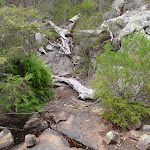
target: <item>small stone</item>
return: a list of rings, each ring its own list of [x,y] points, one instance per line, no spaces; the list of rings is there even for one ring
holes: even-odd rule
[[[31,147],[35,145],[37,141],[35,135],[31,134],[29,134],[25,136],[25,142],[27,147]]]
[[[150,134],[150,125],[144,125],[143,128],[143,132],[147,134]]]
[[[132,130],[128,132],[127,136],[132,139],[137,140],[139,139],[141,135],[140,132],[133,130]]]
[[[6,128],[4,129],[0,132],[0,149],[7,148],[11,146],[14,142],[14,139],[10,131]]]
[[[119,144],[120,142],[120,137],[119,133],[114,131],[111,131],[106,134],[105,142],[108,144]]]
[[[137,120],[137,121],[132,124],[132,125],[126,127],[130,130],[135,130],[139,128],[140,128],[141,124],[142,124],[140,120]]]
[[[137,145],[137,148],[141,150],[150,150],[150,136],[149,136],[146,134],[145,134],[141,136],[139,141]]]

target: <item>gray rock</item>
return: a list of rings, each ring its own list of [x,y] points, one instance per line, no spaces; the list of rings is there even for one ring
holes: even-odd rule
[[[137,140],[139,140],[140,136],[141,138],[141,133],[138,131],[132,130],[128,132],[127,136],[132,139]]]
[[[41,120],[38,118],[32,118],[28,120],[24,126],[24,129],[29,130],[34,129],[35,133],[36,131],[37,130],[44,130],[48,128],[48,124],[47,121],[43,120]]]
[[[108,144],[119,144],[120,142],[120,137],[119,133],[114,131],[111,131],[106,134],[105,142]]]
[[[147,134],[150,134],[150,125],[144,125],[143,128],[143,132]]]
[[[141,136],[139,141],[137,145],[137,148],[141,150],[150,150],[150,136],[149,136],[146,134],[145,134]]]
[[[111,26],[111,30],[114,36],[114,40],[116,40],[116,39],[120,40],[122,36],[130,35],[128,34],[141,30],[139,29],[143,29],[150,26],[150,20],[149,18],[150,14],[150,10],[142,10],[139,8],[137,8],[133,10],[128,11],[130,10],[127,11],[123,14],[122,15],[115,18],[104,21],[101,26],[102,28],[105,27],[106,27],[106,28]]]
[[[104,125],[104,120],[103,120],[95,114],[91,114],[90,112],[86,111],[82,111],[78,112],[76,111],[72,113],[71,112],[69,119],[68,117],[67,121],[60,122],[59,124],[55,126],[50,126],[54,129],[66,135],[71,139],[73,139],[83,144],[92,149],[97,150],[103,149],[103,143],[102,139],[103,139],[101,134],[103,134],[107,131],[109,127],[105,124]]]
[[[4,129],[0,132],[0,149],[5,148],[7,148],[11,146],[12,144],[13,146],[14,140],[14,139],[10,131],[6,128]]]
[[[41,123],[40,119],[38,118],[33,118],[29,120],[28,120],[24,126],[24,129],[30,129],[38,127]]]
[[[69,74],[73,71],[73,65],[71,60],[68,56],[60,54],[61,53],[55,52],[49,52],[46,57],[44,54],[43,58],[44,57],[46,65],[55,75],[61,75],[61,76]]]
[[[30,147],[34,146],[37,142],[35,135],[31,134],[29,134],[25,136],[25,143],[27,147]]]
[[[58,133],[57,132],[50,129],[46,129],[37,139],[37,141],[38,141],[36,145],[32,147],[30,147],[30,150],[77,150],[77,148],[70,148],[68,142],[65,140],[63,136],[62,136]],[[27,146],[26,148],[26,143],[24,143],[24,144],[16,148],[15,150],[28,150]]]
[[[139,128],[140,128],[141,124],[142,124],[140,120],[139,120],[135,122],[131,125],[126,127],[130,130],[135,130]]]
[[[48,128],[49,128],[48,124],[46,120],[44,120],[40,122],[40,125],[35,129],[40,130],[44,130]]]

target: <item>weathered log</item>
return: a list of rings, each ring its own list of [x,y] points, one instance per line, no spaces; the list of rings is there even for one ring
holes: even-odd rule
[[[69,38],[69,36],[73,34],[73,31],[72,31],[74,28],[76,23],[79,19],[80,18],[80,14],[78,15],[77,15],[70,19],[71,23],[69,26],[69,29],[64,29],[59,27],[52,22],[53,21],[47,20],[47,24],[48,22],[51,26],[60,37],[61,43],[57,43],[57,46],[54,47],[59,47],[64,53],[65,54],[70,55],[71,53],[71,49],[73,48],[72,39]],[[109,28],[107,27],[108,28],[104,28],[93,30],[78,30],[74,33],[77,34],[75,33],[79,34],[78,33],[84,34],[83,33],[92,35],[96,35],[94,34],[98,35],[102,34],[104,31],[108,31],[109,32],[111,37],[111,42],[113,39],[113,35]],[[55,45],[51,43],[50,43],[53,47]]]
[[[73,89],[79,93],[79,98],[83,100],[89,99],[93,99],[93,95],[94,91],[93,90],[82,85],[80,82],[73,78],[68,78],[56,76],[53,75],[53,77],[52,75],[53,79],[55,79],[60,82],[64,82],[71,86]]]
[[[66,55],[67,54],[71,54],[71,52],[69,44],[69,38],[66,39],[66,40],[62,38],[61,39],[63,45],[63,49]]]
[[[57,33],[64,39],[66,40],[67,39],[65,35],[68,33],[69,33],[67,29],[63,29],[55,25],[52,21],[48,20],[47,19],[47,23],[49,23],[55,31]]]
[[[77,22],[80,18],[80,14],[77,15],[70,19],[71,22],[73,23]]]
[[[71,32],[67,29],[63,29],[57,26],[51,21],[47,20],[47,21],[52,27],[55,31],[56,32],[56,34],[57,32],[60,37],[62,44],[58,44],[60,43],[56,44],[63,50],[65,54],[70,55],[71,53],[71,45],[69,45],[70,41],[70,39],[69,39],[65,36],[71,34]],[[75,19],[71,20],[74,21],[75,21]]]
[[[80,18],[80,14],[79,14],[75,16],[69,20],[71,22],[69,26],[69,30],[73,30],[75,27],[76,23]]]

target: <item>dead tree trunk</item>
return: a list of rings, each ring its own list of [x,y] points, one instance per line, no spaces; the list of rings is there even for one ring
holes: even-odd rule
[[[56,48],[60,50],[59,53],[65,54],[67,55],[71,55],[71,52],[73,48],[73,43],[72,38],[73,34],[84,34],[95,35],[99,35],[103,33],[104,31],[108,31],[109,32],[111,37],[111,41],[113,40],[113,36],[112,32],[108,29],[105,28],[93,30],[78,30],[75,32],[73,32],[76,25],[76,23],[80,18],[80,14],[79,14],[75,16],[69,20],[70,22],[70,23],[67,29],[62,29],[64,28],[59,27],[52,22],[53,21],[47,20],[46,22],[51,25],[51,26],[60,37],[60,38],[57,42],[53,43],[49,42],[50,51],[51,50],[55,50]],[[40,51],[44,52],[46,55],[46,53],[43,48],[40,48]]]

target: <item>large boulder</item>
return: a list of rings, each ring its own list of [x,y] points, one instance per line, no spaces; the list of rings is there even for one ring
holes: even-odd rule
[[[14,140],[13,136],[10,131],[6,128],[4,129],[0,132],[0,149],[11,147],[14,143]]]
[[[95,150],[99,150],[103,149],[103,139],[102,135],[108,132],[108,125],[105,124],[103,119],[102,119],[95,114],[93,114],[87,111],[83,111],[77,112],[73,112],[67,120],[59,123],[58,125],[50,126],[54,129],[60,132],[65,135],[67,135],[70,139],[74,139],[74,140],[79,142],[88,147]]]

